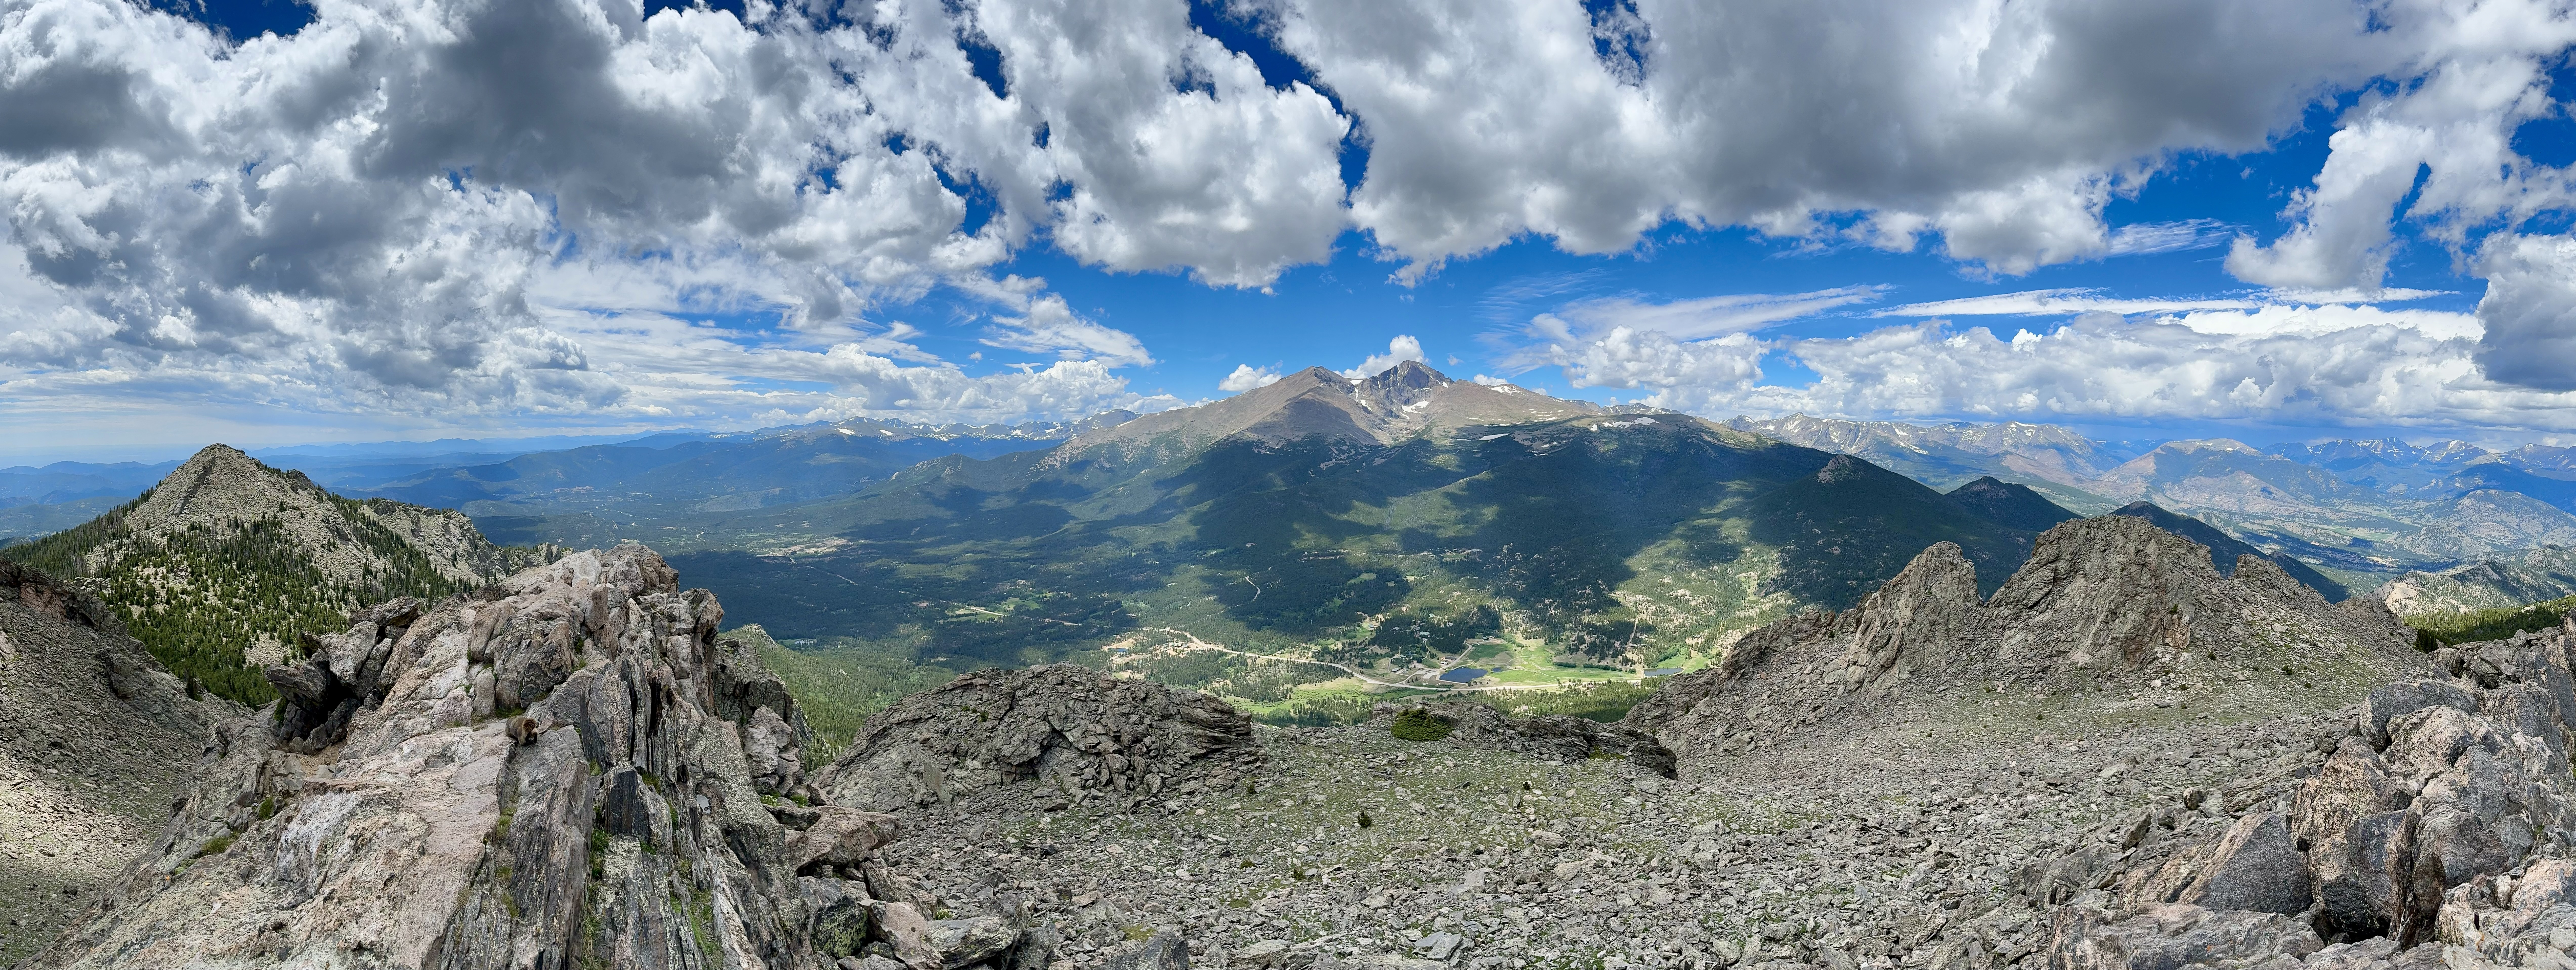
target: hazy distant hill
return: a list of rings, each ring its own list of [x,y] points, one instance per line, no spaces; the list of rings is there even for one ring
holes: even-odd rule
[[[2023,558],[2035,532],[1990,520],[1957,500],[1867,462],[1784,444],[1676,413],[1620,414],[1519,388],[1454,381],[1417,363],[1358,382],[1317,367],[1237,396],[1089,432],[1052,451],[932,460],[851,497],[697,520],[710,539],[672,562],[722,595],[733,611],[784,636],[848,634],[934,656],[1027,664],[1122,636],[1174,629],[1249,649],[1321,643],[1359,660],[1499,635],[1545,640],[1576,656],[1647,661],[1715,648],[1728,635],[1805,605],[1848,605],[1934,541],[1958,541],[1992,584]]]
[[[348,609],[400,596],[436,597],[481,586],[534,559],[533,554],[496,548],[460,513],[381,500],[354,500],[331,494],[297,473],[279,471],[225,445],[210,445],[139,497],[81,526],[45,538],[0,549],[0,554],[86,588],[117,610],[127,627],[172,671],[236,700],[257,705],[273,696],[252,658],[284,656],[300,635],[344,628]]]
[[[174,461],[155,464],[58,462],[39,467],[22,466],[0,469],[0,546],[70,528],[133,498],[179,464]]]
[[[2136,454],[2125,447],[2091,440],[2065,427],[2017,422],[1924,424],[1852,421],[1798,415],[1775,419],[1733,418],[1727,425],[1799,445],[1860,457],[1938,488],[1950,488],[1982,476],[2038,486],[2050,494],[2085,504],[2080,490],[2107,469]]]
[[[1015,451],[1047,448],[1085,431],[1121,423],[1135,416],[1121,410],[1081,421],[979,426],[913,424],[866,419],[729,434],[690,434],[527,454],[492,463],[439,468],[350,491],[409,502],[463,509],[505,542],[551,536],[587,545],[605,545],[617,538],[667,539],[651,531],[653,523],[694,513],[755,509],[844,495],[922,461],[950,455],[991,457]]]
[[[2518,606],[2576,594],[2576,548],[2549,546],[2495,559],[2483,560],[2439,572],[2408,572],[2370,593],[2401,615],[2457,613]]]
[[[2124,502],[2142,501],[2197,519],[2232,539],[2315,566],[2319,577],[2354,588],[2376,585],[2408,570],[2439,570],[2548,545],[2576,543],[2576,450],[2534,445],[2498,453],[2462,441],[2331,440],[2258,447],[2226,439],[2168,441],[2143,450],[2087,439],[2068,428],[2030,424],[1918,424],[1821,419],[1801,416],[1768,420],[1736,418],[1729,425],[1812,447],[1854,454],[1941,488],[1982,476],[2029,487],[2056,504],[2080,513],[2104,513]]]

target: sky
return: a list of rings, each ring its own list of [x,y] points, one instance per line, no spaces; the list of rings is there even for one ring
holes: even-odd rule
[[[1458,0],[827,0],[675,5],[662,0],[0,0],[0,459],[158,454],[210,440],[257,444],[747,428],[859,416],[1005,422],[1200,403],[1316,364],[1356,374],[1418,358],[1452,375],[1698,414],[2065,423],[2111,435],[2576,441],[2576,120],[2576,0],[2029,0]]]

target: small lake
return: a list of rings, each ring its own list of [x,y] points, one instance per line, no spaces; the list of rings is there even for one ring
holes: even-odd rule
[[[1458,684],[1467,684],[1487,675],[1492,671],[1485,669],[1467,667],[1454,669],[1441,673],[1438,678],[1442,682]]]
[[[1648,677],[1658,677],[1669,676],[1683,672],[1683,668],[1672,667],[1654,669],[1646,671],[1643,676]]]

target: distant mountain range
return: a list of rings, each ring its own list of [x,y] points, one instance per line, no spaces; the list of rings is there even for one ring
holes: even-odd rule
[[[2064,428],[2023,424],[1980,425],[1841,421],[1793,416],[1773,420],[1735,419],[1729,425],[1797,443],[1855,454],[1939,487],[1980,474],[2025,483],[2072,510],[2098,514],[2138,500],[2204,521],[2271,554],[2286,554],[2353,589],[2371,589],[2410,572],[2439,573],[2493,560],[2508,563],[2526,551],[2550,545],[2576,545],[2576,449],[2534,445],[2500,452],[2453,440],[2414,446],[2391,440],[2332,441],[2257,447],[2226,439],[2171,441],[2148,447],[2093,441]]]
[[[2542,548],[2576,545],[2576,450],[2533,446],[2500,453],[2459,442],[2332,441],[2257,448],[2235,441],[2107,442],[2051,425],[1736,419],[1723,424],[1637,407],[1605,408],[1512,386],[1456,381],[1415,363],[1360,382],[1320,368],[1196,408],[1016,425],[932,425],[863,419],[730,433],[680,432],[521,453],[505,440],[273,450],[273,462],[343,496],[462,510],[493,543],[605,546],[627,538],[653,543],[781,636],[849,636],[931,655],[1030,663],[1121,630],[1167,628],[1243,642],[1389,641],[1381,626],[1436,637],[1522,636],[1564,643],[1574,655],[1688,654],[1781,610],[1845,604],[1933,540],[1955,538],[1984,571],[2009,570],[2034,534],[2077,514],[2140,514],[2208,546],[2222,571],[2250,550],[2333,598],[2362,591],[2427,610],[2561,592]],[[85,523],[131,499],[175,464],[57,465],[0,469],[0,545]],[[1494,617],[1448,606],[1501,603]]]
[[[1023,665],[1124,636],[1188,635],[1261,652],[1326,643],[1325,653],[1356,664],[1401,661],[1481,637],[1542,643],[1587,662],[1646,664],[1718,649],[1742,631],[1799,608],[1847,606],[1934,542],[1957,541],[1989,586],[2010,573],[2045,526],[2073,516],[2025,488],[1992,481],[1952,496],[1858,459],[1776,441],[1684,415],[1621,413],[1512,386],[1457,381],[1412,362],[1359,382],[1318,367],[1224,400],[1089,431],[1051,451],[937,458],[848,497],[694,520],[710,545],[671,556],[674,565],[780,636],[850,635],[925,656]]]

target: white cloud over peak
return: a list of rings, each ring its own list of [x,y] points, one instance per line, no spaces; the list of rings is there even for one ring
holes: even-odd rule
[[[1399,335],[1391,339],[1386,353],[1368,356],[1355,368],[1339,372],[1344,376],[1356,380],[1376,375],[1406,361],[1427,362],[1420,340],[1410,335]]]
[[[1577,301],[1533,320],[1532,328],[1564,340],[1577,333],[1605,331],[1617,327],[1658,332],[1677,339],[1692,340],[1754,330],[1843,306],[1875,300],[1889,288],[1881,286],[1856,286],[1793,294],[1734,294],[1659,302],[1630,297],[1609,297]]]
[[[1267,386],[1280,380],[1283,375],[1266,368],[1255,368],[1248,364],[1239,364],[1236,369],[1220,380],[1218,389],[1231,393],[1238,393]]]
[[[1132,335],[1082,318],[1073,312],[1061,296],[1050,294],[1029,301],[1022,316],[997,318],[998,327],[981,342],[991,346],[1054,355],[1065,360],[1097,360],[1112,366],[1143,366],[1155,363],[1140,340]]]
[[[1570,383],[1649,390],[1642,403],[1719,417],[1741,413],[1991,420],[2245,419],[2362,426],[2493,427],[2576,430],[2576,393],[2528,389],[2490,380],[2478,367],[2479,322],[2463,314],[2329,307],[2196,312],[2137,322],[2109,313],[2086,314],[2043,334],[2025,329],[2004,337],[1984,327],[1959,328],[1937,321],[1885,327],[1852,337],[1760,340],[1747,333],[1693,343],[1621,331],[1558,354]],[[1763,361],[1788,358],[1815,376],[1803,385],[1761,384]]]
[[[2498,282],[2478,314],[2369,305],[2271,303],[2261,299],[2112,299],[2089,290],[2044,290],[1899,306],[1872,315],[1906,317],[2061,316],[2070,321],[2002,336],[1985,327],[1961,327],[1942,320],[1882,327],[1851,337],[1778,337],[1740,331],[1698,341],[1625,325],[1522,347],[1516,359],[1529,366],[1557,365],[1572,386],[1646,390],[1643,403],[1721,417],[1738,413],[2062,421],[2157,417],[2369,424],[2576,427],[2575,382],[2536,391],[2507,384],[2478,366],[2498,327],[2527,335],[2529,360],[2576,360],[2566,306],[2575,305],[2576,249],[2545,238],[2489,254]],[[1764,383],[1766,364],[1777,362],[1813,373],[1814,380]]]

